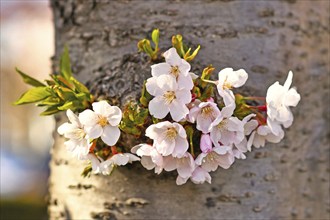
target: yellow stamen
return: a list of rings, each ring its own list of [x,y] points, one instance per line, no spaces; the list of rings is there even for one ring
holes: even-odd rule
[[[224,90],[227,89],[232,89],[232,85],[228,82],[227,81],[228,76],[227,76],[223,84],[223,88]]]
[[[217,126],[218,129],[221,130],[225,129],[227,122],[223,120],[223,121],[220,122]]]
[[[98,124],[103,127],[105,127],[108,123],[108,121],[106,117],[100,116],[99,117]]]
[[[213,108],[210,106],[206,106],[201,109],[201,113],[203,117],[208,117],[212,115],[213,113]]]
[[[168,128],[166,132],[166,136],[167,138],[172,140],[175,139],[178,133],[174,127],[170,127],[172,128]]]
[[[166,103],[169,104],[176,98],[175,93],[174,91],[167,91],[163,96],[165,100]]]
[[[178,77],[180,73],[179,67],[177,66],[171,66],[171,68],[170,73],[176,77],[174,78],[178,78]]]
[[[80,140],[84,138],[85,136],[86,135],[84,130],[82,129],[78,129],[74,130],[74,133],[73,133],[75,137],[75,139]]]

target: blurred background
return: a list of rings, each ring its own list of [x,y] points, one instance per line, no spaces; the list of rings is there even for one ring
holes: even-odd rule
[[[37,109],[34,105],[20,106],[13,106],[12,103],[24,92],[29,88],[24,84],[20,77],[15,71],[16,67],[40,80],[46,79],[51,72],[51,57],[54,53],[54,33],[52,19],[52,13],[48,1],[44,0],[1,0],[1,112],[1,176],[0,180],[1,196],[1,219],[22,219],[23,215],[25,219],[47,219],[46,202],[47,191],[49,152],[53,142],[52,133],[55,125],[53,117],[40,117],[39,115],[42,109]]]

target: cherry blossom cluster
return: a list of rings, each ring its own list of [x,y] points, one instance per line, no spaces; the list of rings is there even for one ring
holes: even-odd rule
[[[79,116],[75,115],[71,110],[67,110],[67,116],[70,122],[67,122],[61,125],[58,129],[58,133],[68,139],[64,144],[69,152],[74,156],[81,160],[90,160],[92,164],[92,169],[95,173],[110,174],[114,166],[121,166],[131,162],[141,160],[136,156],[129,153],[123,153],[113,154],[112,157],[104,161],[101,157],[96,156],[93,152],[93,148],[95,147],[96,141],[99,137],[107,146],[114,146],[117,142],[120,136],[120,130],[118,126],[122,118],[122,111],[116,106],[111,106],[105,101],[99,101],[92,104],[93,110],[87,109],[80,113]]]
[[[105,101],[94,102],[91,109],[84,110],[78,116],[68,109],[67,113],[70,123],[65,123],[58,128],[58,133],[69,139],[64,143],[68,150],[79,159],[91,161],[92,169],[94,173],[110,174],[114,166],[122,166],[135,161],[140,161],[143,167],[158,174],[164,171],[176,171],[178,175],[176,181],[178,185],[185,184],[189,178],[193,183],[198,184],[206,182],[211,183],[210,172],[215,171],[220,167],[227,170],[237,159],[246,159],[246,153],[252,150],[252,146],[259,148],[265,146],[266,142],[277,143],[284,138],[284,128],[288,128],[293,123],[293,115],[290,109],[298,104],[300,97],[295,88],[290,88],[292,81],[293,74],[291,70],[283,86],[277,82],[270,86],[267,91],[266,97],[245,97],[240,94],[234,94],[233,90],[244,85],[248,78],[246,71],[242,69],[236,71],[231,68],[222,69],[218,74],[218,79],[214,81],[199,76],[191,72],[191,65],[179,56],[175,48],[171,48],[162,54],[166,61],[151,66],[151,77],[145,82],[146,91],[152,96],[147,105],[152,123],[146,123],[145,137],[147,137],[147,142],[134,146],[130,146],[131,152],[125,152],[117,143],[120,137],[120,125],[122,118],[122,112],[117,106],[112,106]],[[203,98],[196,93],[200,83],[214,87],[216,91]],[[111,148],[110,152],[105,157],[96,153],[95,147],[100,141]]]

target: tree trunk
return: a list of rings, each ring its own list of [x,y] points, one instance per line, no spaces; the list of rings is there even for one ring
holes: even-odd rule
[[[302,95],[302,100],[294,111],[295,121],[291,128],[287,130],[285,139],[280,144],[268,144],[264,149],[256,149],[247,155],[247,160],[237,160],[229,170],[219,169],[212,174],[212,184],[195,185],[190,182],[182,186],[175,186],[175,174],[167,173],[156,175],[151,171],[147,171],[138,165],[116,169],[111,176],[92,175],[89,179],[79,176],[85,164],[70,156],[63,145],[64,140],[54,133],[55,144],[52,150],[51,173],[49,183],[50,199],[49,208],[50,218],[83,219],[275,219],[329,219],[329,110],[328,106],[329,92],[329,1],[224,1],[179,1],[97,1],[99,0],[52,1],[56,35],[56,47],[55,64],[65,44],[69,47],[74,72],[78,78],[87,84],[95,94],[104,95],[123,104],[126,100],[139,94],[143,80],[150,76],[150,64],[144,56],[137,53],[136,42],[150,35],[152,28],[158,28],[162,31],[160,39],[162,48],[169,48],[171,35],[180,33],[190,45],[201,44],[202,48],[196,60],[192,65],[193,72],[200,74],[203,67],[212,64],[219,70],[227,66],[246,69],[250,77],[242,92],[263,96],[270,85],[278,80],[283,83],[289,70],[294,72],[294,84]],[[58,117],[57,125],[63,122],[63,117]]]

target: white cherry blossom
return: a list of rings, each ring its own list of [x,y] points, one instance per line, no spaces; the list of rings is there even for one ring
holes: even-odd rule
[[[193,82],[192,77],[193,75],[189,72],[191,67],[190,68],[190,64],[179,56],[175,48],[170,48],[170,49],[165,52],[164,52],[163,56],[165,57],[166,62],[152,65],[151,68],[151,72],[152,76],[156,78],[162,75],[168,75],[174,78],[178,84],[178,88],[182,88],[184,89],[191,90],[193,87]]]
[[[230,146],[217,146],[212,148],[212,144],[210,136],[206,134],[203,134],[201,140],[201,148],[203,151],[198,156],[195,161],[196,164],[200,166],[205,170],[208,172],[213,171],[215,171],[218,167],[219,166],[225,169],[227,169],[232,165],[234,161],[234,157],[232,153],[232,147]],[[203,148],[202,145],[207,145]]]
[[[196,184],[202,184],[205,182],[209,182],[207,183],[211,184],[211,177],[209,173],[205,170],[202,168],[198,166],[196,166],[190,177],[184,178],[180,176],[177,177],[176,184],[178,185],[182,185],[186,183],[189,178],[190,178],[191,181]]]
[[[57,130],[60,135],[64,135],[64,137],[70,139],[63,144],[66,146],[67,150],[71,152],[73,156],[75,156],[79,159],[83,159],[89,152],[91,145],[91,144],[82,124],[81,123],[76,115],[69,109],[68,109],[66,113],[70,123],[67,122],[61,125]]]
[[[211,139],[213,143],[216,147],[220,146],[220,142],[223,145],[239,144],[244,138],[244,123],[241,121],[236,117],[223,118],[220,116],[211,124],[210,135]]]
[[[84,126],[85,130],[89,137],[93,139],[101,137],[102,141],[108,145],[112,146],[116,144],[120,136],[120,131],[118,126],[122,118],[122,113],[120,109],[116,106],[111,106],[105,101],[100,101],[92,103],[93,111],[88,109],[79,114],[79,119]]]
[[[182,157],[188,149],[189,145],[187,139],[187,135],[185,129],[179,124],[175,122],[171,123],[166,121],[149,126],[146,130],[146,136],[154,140],[154,144],[153,144],[159,153],[164,156],[172,155],[174,157]]]
[[[266,141],[273,143],[279,143],[283,138],[284,136],[284,132],[281,127],[279,131],[279,132],[276,136],[267,125],[260,125],[256,130],[252,132],[249,138],[247,145],[250,150],[252,145],[257,148],[259,148],[265,146]]]
[[[155,169],[155,173],[160,174],[164,168],[164,161],[163,156],[159,153],[158,152],[155,147],[148,144],[141,144],[134,146],[131,150],[131,152],[141,157],[141,162],[142,166],[149,170]]]
[[[147,90],[151,95],[155,96],[149,103],[149,108],[150,114],[159,119],[163,119],[169,113],[174,121],[179,121],[185,118],[189,111],[186,105],[191,102],[191,94],[190,90],[183,88],[179,88],[175,80],[172,76],[168,75],[162,75],[156,78],[148,78],[146,85]]]
[[[132,154],[128,153],[118,153],[105,160],[105,162],[102,158],[98,157],[94,154],[88,154],[86,158],[90,160],[92,164],[92,169],[95,174],[100,173],[104,174],[102,175],[107,175],[111,174],[112,171],[115,166],[123,166],[127,164],[127,163],[131,163],[135,161],[139,161],[141,159],[136,156]]]
[[[208,133],[211,125],[220,115],[220,111],[216,103],[212,102],[213,101],[210,101],[206,102],[202,102],[196,106],[195,106],[190,109],[189,115],[189,119],[193,124],[196,120],[196,128],[204,133]]]
[[[293,75],[292,71],[290,71],[286,80],[283,86],[276,82],[268,88],[266,97],[267,107],[267,116],[271,119],[270,123],[274,122],[278,122],[282,124],[286,128],[292,125],[293,119],[293,115],[289,107],[295,107],[299,103],[300,99],[300,94],[298,94],[295,88],[290,88],[292,81]],[[275,123],[271,125],[276,126]],[[279,132],[274,132],[277,133]]]
[[[226,93],[232,93],[231,90],[232,88],[236,88],[240,87],[245,84],[246,80],[248,79],[248,75],[244,69],[240,69],[236,71],[235,71],[231,68],[226,68],[222,70],[221,70],[218,75],[217,88],[220,95],[220,96],[224,97]]]
[[[242,120],[242,121],[237,118],[232,116],[235,106],[235,105],[232,101],[230,96],[224,95],[224,101],[226,106],[222,108],[221,113],[211,124],[209,128],[211,140],[215,146],[220,146],[220,144],[229,146],[233,144],[238,144],[243,141],[244,137],[245,137],[244,132],[244,126],[248,118]]]
[[[178,179],[179,177],[184,178],[189,178],[192,174],[195,169],[195,163],[193,158],[191,154],[187,152],[180,158],[176,158],[171,156],[165,157],[164,158],[164,168],[166,171],[170,171],[177,170],[178,174]]]
[[[242,121],[244,129],[244,135],[245,135],[243,139],[240,143],[235,143],[233,149],[233,151],[235,158],[240,159],[244,159],[247,157],[243,154],[246,153],[247,151],[251,151],[251,147],[249,146],[248,145],[248,141],[246,136],[250,135],[257,127],[258,125],[258,121],[253,119],[251,119],[257,115],[255,114],[250,114],[248,115],[242,119]]]

